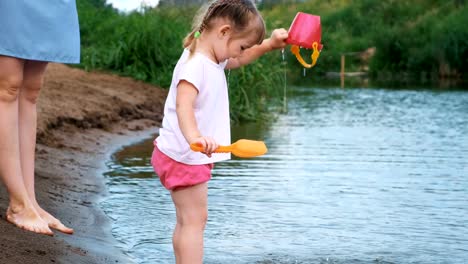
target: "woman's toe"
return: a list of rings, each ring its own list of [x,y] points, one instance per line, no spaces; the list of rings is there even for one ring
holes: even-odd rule
[[[59,231],[66,234],[73,234],[74,232],[75,231],[71,228],[69,228],[64,225],[59,221],[56,222],[50,223],[49,222],[49,227],[50,227]]]

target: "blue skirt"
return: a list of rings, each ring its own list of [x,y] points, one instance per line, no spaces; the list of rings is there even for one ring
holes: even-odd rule
[[[22,59],[53,62],[68,63],[79,63],[80,59],[80,45],[79,26],[75,0],[0,0],[0,55],[3,55]]]

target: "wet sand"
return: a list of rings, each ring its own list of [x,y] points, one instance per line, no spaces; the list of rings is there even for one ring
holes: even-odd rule
[[[0,263],[133,263],[117,246],[118,242],[112,237],[110,220],[99,207],[99,202],[107,195],[102,173],[105,169],[105,163],[113,152],[124,146],[147,138],[156,133],[161,120],[166,91],[156,87],[127,78],[101,73],[90,73],[58,64],[50,64],[48,69],[38,105],[38,143],[36,151],[36,192],[39,203],[47,210],[60,219],[65,224],[75,229],[75,234],[70,236],[55,232],[55,236],[51,237],[21,230],[5,221],[5,212],[8,205],[7,194],[4,187],[0,185],[0,235]]]

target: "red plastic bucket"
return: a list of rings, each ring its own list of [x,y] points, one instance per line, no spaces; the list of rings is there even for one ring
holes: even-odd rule
[[[287,41],[288,44],[295,45],[309,49],[312,49],[312,45],[315,41],[318,45],[319,52],[323,46],[320,42],[321,42],[321,27],[320,16],[317,16],[301,12],[298,12],[291,25],[289,31],[289,35]]]

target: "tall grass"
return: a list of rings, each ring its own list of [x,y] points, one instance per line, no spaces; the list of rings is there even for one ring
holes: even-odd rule
[[[230,100],[231,109],[235,109],[235,111],[231,111],[231,119],[237,122],[245,120],[255,120],[261,117],[271,117],[271,109],[278,109],[282,104],[282,98],[284,83],[284,68],[281,67],[281,57],[279,51],[274,53],[264,56],[251,65],[237,69],[232,70],[228,72],[228,76]]]
[[[169,87],[173,68],[182,50],[181,41],[190,27],[190,19],[181,11],[174,9],[154,9],[143,14],[136,12],[114,16],[103,22],[101,27],[90,34],[102,39],[89,46],[83,45],[83,52],[82,63],[85,68],[90,69],[101,68],[125,75],[163,87]]]

